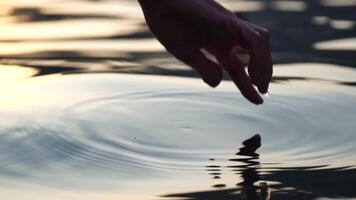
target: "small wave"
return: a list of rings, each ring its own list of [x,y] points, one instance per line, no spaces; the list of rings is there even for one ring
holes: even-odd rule
[[[178,82],[188,82],[200,85],[191,79],[168,79],[150,76],[116,75],[70,75],[38,78],[32,86],[38,88],[39,93],[29,94],[33,100],[30,105],[37,108],[28,115],[28,107],[14,108],[11,116],[22,116],[0,129],[0,147],[1,153],[0,175],[21,174],[42,173],[53,170],[53,166],[61,166],[63,171],[73,173],[84,168],[95,175],[115,173],[114,177],[145,177],[170,176],[174,174],[200,172],[204,166],[209,166],[209,158],[228,158],[237,148],[239,143],[254,133],[260,133],[264,139],[262,151],[265,158],[264,163],[274,163],[273,168],[314,164],[313,165],[331,165],[339,159],[344,161],[351,157],[356,150],[352,142],[356,140],[353,132],[355,128],[352,118],[356,110],[350,105],[344,104],[353,100],[354,96],[338,91],[324,93],[319,91],[317,95],[311,95],[315,89],[307,89],[288,85],[297,91],[287,95],[283,90],[284,85],[275,84],[275,94],[271,96],[262,108],[251,105],[238,95],[235,88],[228,86],[217,91],[201,87],[191,87],[189,83],[177,86]],[[343,94],[343,101],[333,101],[329,99]],[[355,165],[354,161],[350,159],[344,166]],[[7,112],[3,112],[1,118],[8,119]],[[52,101],[43,101],[49,97],[56,98]],[[21,93],[24,88],[20,85],[17,92]],[[232,165],[225,162],[224,166]]]

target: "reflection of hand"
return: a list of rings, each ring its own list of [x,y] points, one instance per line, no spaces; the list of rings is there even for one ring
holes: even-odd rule
[[[147,23],[152,31],[165,48],[177,58],[193,68],[200,73],[204,81],[212,87],[216,87],[222,81],[222,69],[226,70],[242,93],[247,99],[256,104],[262,104],[263,100],[254,88],[252,84],[256,85],[258,89],[261,93],[266,93],[272,76],[272,64],[269,43],[269,35],[266,29],[242,20],[213,0],[139,0],[144,12]],[[243,62],[233,53],[236,47],[246,48],[249,52],[250,56],[249,67],[249,77],[245,71]],[[201,52],[203,48],[217,58],[219,64],[211,61]]]

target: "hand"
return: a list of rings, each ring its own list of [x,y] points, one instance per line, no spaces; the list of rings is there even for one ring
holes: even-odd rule
[[[257,87],[260,93],[267,93],[273,70],[269,42],[269,35],[267,30],[261,27],[240,19],[232,13],[213,0],[139,0],[141,6],[143,10],[148,26],[165,48],[178,59],[195,69],[201,75],[203,80],[209,85],[213,87],[218,86],[223,77],[223,69],[227,71],[241,92],[247,99],[256,104],[262,104],[263,100],[253,85]],[[243,62],[236,56],[235,51],[237,47],[246,49],[250,56],[248,74],[246,73]],[[218,62],[212,62],[201,50],[205,50],[215,57]]]

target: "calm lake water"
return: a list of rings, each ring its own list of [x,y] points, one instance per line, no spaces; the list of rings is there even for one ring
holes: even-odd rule
[[[24,1],[0,0],[0,199],[27,200],[98,200],[179,200],[183,199],[200,200],[258,200],[262,199],[289,200],[304,200],[356,199],[356,131],[356,120],[355,20],[356,2],[352,0],[330,1],[223,1],[224,5],[237,12],[244,18],[267,27],[271,30],[275,72],[269,96],[263,106],[252,105],[243,98],[228,77],[217,89],[211,89],[202,82],[193,71],[170,56],[148,31],[136,1],[114,1],[46,0]]]

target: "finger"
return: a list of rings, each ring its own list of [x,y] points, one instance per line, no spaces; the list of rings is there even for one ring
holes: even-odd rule
[[[258,105],[263,103],[263,99],[262,98],[258,93],[253,86],[251,81],[244,68],[244,65],[242,61],[235,56],[234,55],[230,55],[225,58],[220,58],[220,60],[219,61],[224,68],[230,75],[232,79],[243,95],[244,96],[250,101]]]
[[[273,66],[269,48],[265,46],[258,49],[257,48],[259,47],[255,47],[255,49],[251,50],[251,55],[249,65],[250,73],[253,74],[255,69],[256,73],[254,76],[254,81],[256,85],[261,93],[265,93],[268,92],[269,83],[270,83],[272,76],[273,71],[272,70]]]
[[[272,77],[273,69],[271,54],[270,47],[270,39],[268,31],[256,25],[246,22],[242,22],[246,25],[250,27],[244,29],[242,34],[246,41],[250,56],[249,67],[249,73],[251,77],[252,82],[256,85],[261,93],[264,93],[268,92],[268,88]]]
[[[212,87],[216,87],[219,85],[223,78],[223,71],[221,67],[220,66],[209,59],[199,50],[194,51],[189,53],[188,50],[185,50],[185,53],[179,53],[179,51],[170,50],[170,51],[174,56],[194,69],[200,74],[204,82],[208,84],[208,85]]]
[[[256,80],[252,81],[256,83],[256,86],[258,86],[261,93],[265,93],[268,92],[268,87],[272,77],[273,71],[272,59],[271,55],[270,44],[270,38],[269,34],[267,30],[259,26],[246,21],[244,22],[248,24],[252,27],[264,38],[265,45],[263,45],[259,48],[263,50],[259,53],[262,54],[266,56],[264,63],[259,64],[261,64],[260,68],[258,63],[255,62],[256,59],[252,60],[252,58],[250,62],[252,64],[250,68],[248,68],[252,71],[248,73],[253,74],[255,73],[251,69],[256,69]]]
[[[252,78],[252,82],[256,85],[261,93],[264,93],[268,92],[269,83],[270,83],[272,75],[272,63],[270,53],[268,48],[262,46],[260,47],[254,46],[256,47],[252,47],[249,51],[250,55],[249,68],[249,73]]]
[[[256,85],[261,93],[266,93],[268,90],[269,84],[271,80],[273,69],[269,42],[270,42],[269,34],[267,30],[263,28],[258,26],[242,20],[235,16],[230,30],[235,33],[236,41],[243,44],[248,50],[250,55],[249,68],[249,74],[251,78],[252,83]]]

